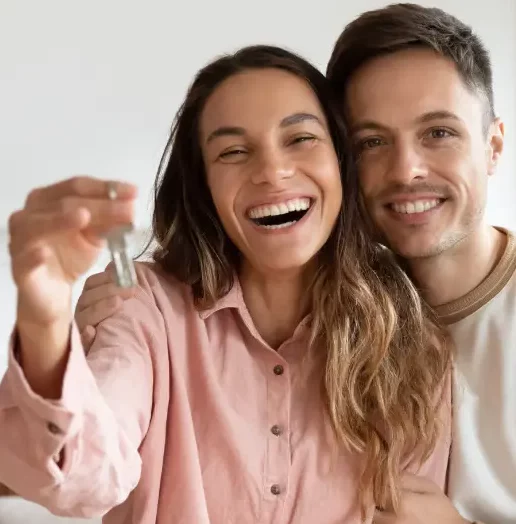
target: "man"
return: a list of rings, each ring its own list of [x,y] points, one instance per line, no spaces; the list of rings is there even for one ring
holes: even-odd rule
[[[454,399],[455,431],[449,473],[448,498],[426,480],[408,476],[399,515],[377,510],[374,524],[457,524],[474,521],[489,524],[516,524],[516,348],[516,323],[512,322],[516,312],[516,241],[510,232],[488,226],[484,219],[487,179],[493,174],[503,148],[503,125],[494,112],[491,65],[487,51],[467,26],[442,11],[404,3],[365,13],[347,26],[338,40],[328,66],[328,76],[342,97],[354,144],[366,207],[382,241],[403,257],[422,294],[449,327],[456,344]],[[111,314],[117,305],[108,273],[92,276],[85,287],[91,290],[80,299],[76,316],[79,325],[95,324]],[[90,325],[83,332],[85,339],[92,339],[96,330]]]
[[[382,241],[405,259],[409,271],[428,303],[433,306],[452,334],[456,347],[454,378],[454,433],[449,471],[448,494],[463,519],[490,524],[516,523],[516,242],[511,232],[489,226],[484,219],[487,179],[494,173],[503,148],[504,127],[494,111],[491,64],[487,50],[470,28],[442,10],[411,4],[398,4],[364,13],[346,27],[336,43],[327,70],[328,77],[342,97],[356,155],[365,206]],[[378,511],[375,523],[464,523],[446,497],[420,479],[409,479],[399,518]]]

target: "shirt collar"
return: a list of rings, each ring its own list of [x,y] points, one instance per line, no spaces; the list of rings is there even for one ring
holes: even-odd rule
[[[242,289],[238,276],[234,274],[233,285],[228,293],[216,302],[212,307],[199,312],[200,318],[205,320],[215,313],[225,309],[236,309],[239,313],[242,319],[255,338],[262,340],[254,324],[244,301]],[[297,339],[308,335],[312,319],[312,315],[308,314],[300,323],[297,327],[291,339]]]
[[[208,318],[215,313],[224,309],[237,309],[241,311],[245,306],[242,291],[238,277],[234,275],[232,287],[226,295],[220,299],[210,308],[200,311],[199,315],[204,320]]]

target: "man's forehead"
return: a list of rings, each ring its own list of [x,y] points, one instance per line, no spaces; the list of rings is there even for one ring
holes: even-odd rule
[[[447,111],[466,119],[467,113],[476,110],[470,106],[477,103],[482,111],[479,97],[466,87],[453,62],[429,50],[407,50],[375,59],[363,66],[351,77],[345,94],[348,117],[352,122],[364,119],[382,119],[385,123],[394,122],[401,124],[412,122],[428,112]]]

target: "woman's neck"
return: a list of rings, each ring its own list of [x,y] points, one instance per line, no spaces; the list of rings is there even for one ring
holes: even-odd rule
[[[256,328],[262,337],[273,349],[277,349],[283,342],[292,336],[296,328],[307,313],[311,303],[309,290],[311,282],[306,270],[300,270],[280,272],[275,272],[273,276],[261,273],[254,268],[244,265],[240,273],[239,277],[245,303]]]

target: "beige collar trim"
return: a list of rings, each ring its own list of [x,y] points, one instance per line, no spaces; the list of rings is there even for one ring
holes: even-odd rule
[[[507,244],[501,259],[493,270],[478,286],[462,297],[458,299],[434,308],[441,321],[445,324],[452,324],[461,320],[472,314],[485,305],[499,293],[505,286],[513,275],[516,270],[516,239],[514,235],[505,228],[498,227],[498,229],[507,235]]]

